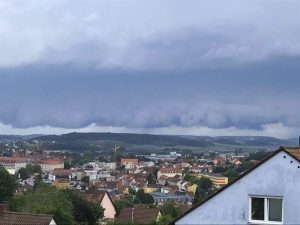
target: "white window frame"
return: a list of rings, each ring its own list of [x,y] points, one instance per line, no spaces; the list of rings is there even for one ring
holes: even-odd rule
[[[258,224],[283,224],[284,218],[284,209],[283,211],[284,206],[283,197],[277,196],[264,196],[254,195],[250,195],[249,198],[249,223]],[[282,221],[269,221],[269,210],[268,199],[281,199],[282,201]],[[264,200],[264,220],[253,220],[252,217],[252,198],[263,198]]]

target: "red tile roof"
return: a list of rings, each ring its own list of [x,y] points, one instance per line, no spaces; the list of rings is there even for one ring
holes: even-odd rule
[[[169,167],[165,167],[167,168],[162,168],[158,171],[161,173],[181,173],[182,171],[183,170],[179,168]]]
[[[22,162],[26,162],[27,160],[26,158],[14,157],[0,157],[0,163],[15,163]]]
[[[40,160],[39,164],[40,163],[41,164],[45,164],[54,165],[61,164],[64,162],[62,160],[58,159],[43,159],[45,160]]]
[[[68,169],[55,168],[53,171],[53,175],[58,176],[70,176],[72,173],[72,171]]]
[[[125,158],[121,158],[121,163],[122,165],[130,163],[137,164],[138,164],[138,159],[133,159]]]
[[[101,204],[102,201],[106,193],[105,191],[86,191],[88,192],[84,192],[83,194],[86,198],[88,201]]]

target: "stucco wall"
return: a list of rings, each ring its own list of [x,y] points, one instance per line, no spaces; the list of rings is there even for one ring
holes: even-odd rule
[[[104,218],[106,218],[111,219],[115,217],[116,212],[114,207],[109,197],[106,193],[102,200],[101,206],[105,209],[104,212]]]
[[[249,218],[249,195],[283,196],[283,224],[300,224],[300,168],[298,168],[300,163],[284,152],[280,152],[274,156],[256,169],[211,199],[188,214],[176,222],[176,224],[243,224],[248,224]]]

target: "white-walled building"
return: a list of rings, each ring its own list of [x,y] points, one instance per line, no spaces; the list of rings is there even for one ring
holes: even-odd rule
[[[40,160],[38,164],[42,167],[41,168],[42,172],[46,173],[50,173],[51,172],[55,169],[63,169],[64,167],[64,162],[62,160],[58,159],[43,159],[45,160]]]
[[[98,165],[99,169],[104,170],[115,170],[116,168],[116,162],[98,162]]]
[[[27,159],[23,158],[15,157],[0,157],[0,165],[4,167],[10,174],[15,175],[18,171],[21,168],[25,168],[27,163]]]
[[[282,148],[272,153],[265,159],[253,168],[243,173],[234,181],[228,185],[223,187],[219,191],[188,211],[173,223],[177,225],[208,224],[300,224],[300,148]]]
[[[95,180],[99,179],[98,178],[97,171],[95,170],[84,170],[84,172],[86,175],[87,176],[88,176],[90,181]]]

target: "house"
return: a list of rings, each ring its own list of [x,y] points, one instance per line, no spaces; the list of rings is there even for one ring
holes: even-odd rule
[[[299,192],[300,188],[300,147],[293,148],[289,147],[281,147],[273,152],[267,157],[252,168],[246,171],[229,184],[223,187],[200,203],[175,220],[173,224],[179,225],[184,224],[277,224],[300,224],[300,196]]]
[[[197,185],[198,184],[188,183],[187,183],[186,187],[186,191],[189,192],[193,193],[194,195],[196,193]]]
[[[26,158],[12,157],[0,157],[0,165],[4,167],[10,174],[15,175],[18,171],[21,168],[25,168],[26,166],[27,160]]]
[[[162,186],[159,184],[149,184],[144,188],[144,192],[146,193],[159,192]]]
[[[63,190],[70,189],[70,183],[69,179],[60,178],[56,179],[53,183],[53,185],[55,188]]]
[[[54,181],[59,178],[62,178],[71,180],[72,176],[72,171],[68,169],[59,168],[55,168],[49,175],[49,180]]]
[[[159,170],[157,175],[158,179],[163,175],[167,176],[168,177],[173,177],[177,175],[181,177],[182,175],[182,169],[177,167],[164,167],[166,168],[162,168]]]
[[[104,170],[115,170],[117,168],[116,163],[117,162],[99,162],[98,165],[99,169]]]
[[[112,219],[115,217],[116,213],[116,211],[112,201],[109,195],[106,191],[88,191],[84,193],[84,195],[87,199],[89,201],[96,203],[98,203],[103,207],[104,211],[104,219]]]
[[[63,169],[64,167],[64,162],[62,160],[58,159],[43,159],[45,160],[40,160],[38,164],[42,167],[41,168],[42,172],[46,173],[50,173],[51,172],[55,169],[58,168]]]
[[[153,193],[149,193],[153,196],[155,204],[163,204],[167,202],[176,202],[189,204],[193,202],[193,197],[184,192],[175,192],[174,194],[170,193],[154,192]]]
[[[163,185],[161,186],[165,186],[167,182],[168,177],[164,175],[161,175],[158,180],[158,184]]]
[[[122,167],[124,165],[126,169],[134,169],[138,164],[138,159],[130,158],[121,158],[121,163]]]
[[[24,213],[14,212],[10,212],[8,209],[8,205],[4,204],[0,204],[0,225],[57,225],[56,221],[52,215],[38,214]]]
[[[169,177],[167,180],[167,185],[173,186],[177,186],[180,181],[181,183],[181,179],[182,180],[180,175],[176,175],[173,177]]]
[[[123,209],[122,209],[118,218],[118,219],[120,222],[121,223],[125,223],[136,222],[139,224],[150,224],[159,220],[162,216],[162,215],[159,209],[157,208],[125,208]]]
[[[228,183],[228,177],[221,175],[223,174],[215,173],[199,173],[198,176],[199,178],[204,177],[205,177],[209,178],[212,182],[213,186],[217,187],[221,187],[227,185]]]

